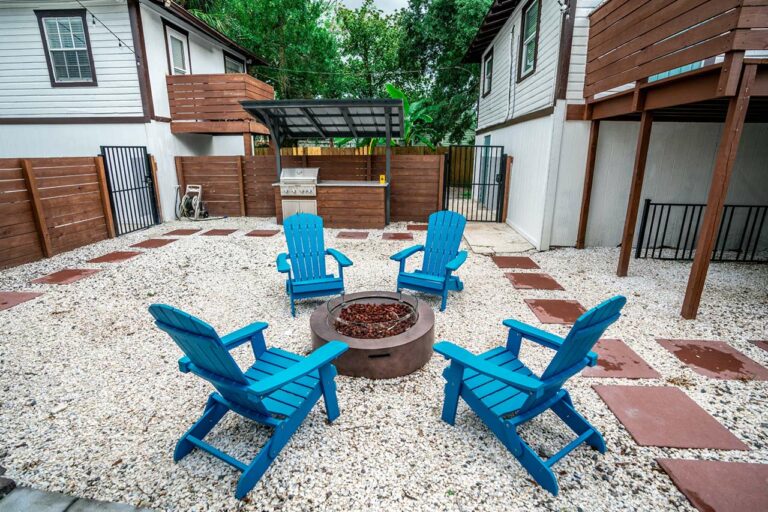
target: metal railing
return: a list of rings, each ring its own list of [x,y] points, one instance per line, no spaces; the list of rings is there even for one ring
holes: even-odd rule
[[[505,173],[504,164],[506,160],[503,146],[477,145],[451,145],[446,156],[443,184],[443,208],[461,213],[470,221],[491,222],[503,222],[502,215],[506,184],[504,183]]]
[[[668,260],[692,260],[694,255],[701,222],[706,204],[670,203],[655,203],[650,199],[646,199],[639,227],[638,240],[635,250],[635,257]],[[725,205],[713,250],[712,261],[768,262],[768,239],[766,225],[768,214],[768,205]]]

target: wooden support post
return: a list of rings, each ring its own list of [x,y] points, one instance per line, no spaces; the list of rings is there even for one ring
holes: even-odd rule
[[[650,139],[653,116],[651,111],[643,111],[640,122],[633,173],[628,202],[617,270],[617,276],[622,277],[627,275],[638,212]]]
[[[742,75],[742,69],[744,57],[744,51],[734,51],[726,53],[722,64],[720,77],[719,78],[716,93],[718,97],[729,96],[734,96],[738,93],[739,81]]]
[[[589,139],[582,197],[582,201],[577,234],[576,245],[576,249],[583,249],[585,246],[586,228],[587,229],[591,197],[599,134],[600,120],[592,120],[590,127]]]
[[[756,77],[757,65],[747,65],[744,69],[737,95],[729,100],[727,114],[717,153],[706,207],[698,237],[694,258],[680,315],[687,319],[695,319],[697,314],[715,242],[716,236],[736,158],[750,97],[750,90]]]
[[[245,190],[244,181],[244,172],[243,157],[238,157],[237,160],[238,175],[239,195],[240,212],[240,216],[246,216]]]
[[[153,185],[155,201],[155,205],[157,214],[157,218],[160,223],[164,222],[162,211],[160,199],[159,188],[159,184],[157,174],[157,163],[154,155],[150,155],[150,168],[152,176]]]
[[[503,192],[504,196],[504,200],[502,212],[502,217],[501,222],[506,223],[508,212],[511,172],[511,170],[513,163],[513,156],[507,156],[504,184],[504,188]]]
[[[243,133],[244,151],[244,156],[253,156],[253,135],[249,132],[245,132],[247,133]]]
[[[308,162],[307,147],[303,147],[302,150],[302,163],[303,167],[307,168],[308,166]]]
[[[106,179],[103,157],[99,156],[94,158],[94,162],[96,169],[99,186],[100,194],[105,220],[106,227],[109,238],[115,238],[115,229],[111,201]]]
[[[39,195],[33,168],[30,161],[25,159],[21,161],[21,166],[26,186],[30,196],[32,209],[34,220],[43,254],[47,257],[51,257],[53,254],[52,245],[45,215]]]
[[[175,165],[179,190],[179,198],[183,197],[186,191],[186,184],[184,174],[182,157],[176,155],[175,160]]]

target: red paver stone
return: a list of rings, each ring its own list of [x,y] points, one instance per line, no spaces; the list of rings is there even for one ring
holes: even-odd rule
[[[413,231],[426,231],[428,228],[428,224],[409,224],[407,227],[408,230]]]
[[[728,380],[738,379],[757,380],[768,380],[768,369],[762,366],[722,341],[683,340],[657,339],[658,343],[671,352],[682,362],[699,374],[712,378]]]
[[[501,268],[533,269],[538,269],[540,268],[530,257],[516,256],[492,256],[492,259],[497,266]]]
[[[188,236],[194,234],[202,230],[199,228],[193,228],[189,229],[177,229],[166,233],[162,236]]]
[[[588,367],[582,372],[582,376],[595,378],[610,377],[633,379],[656,379],[662,376],[650,366],[622,340],[614,339],[600,339],[593,349],[598,355],[598,364],[594,367]]]
[[[42,293],[26,292],[0,292],[0,311],[8,309],[42,295]]]
[[[34,280],[31,283],[40,284],[69,284],[96,273],[100,270],[86,269],[65,269]]]
[[[341,231],[337,234],[337,238],[344,239],[367,239],[369,234],[367,231]]]
[[[586,310],[577,301],[571,300],[547,299],[525,299],[526,303],[536,316],[541,323],[558,324],[573,324]]]
[[[505,275],[516,289],[550,290],[565,290],[556,280],[546,273],[505,273]]]
[[[131,247],[150,249],[155,248],[159,248],[174,242],[178,239],[156,239],[148,239],[143,241],[136,244],[131,245]]]
[[[227,236],[237,231],[237,229],[212,229],[200,234],[203,236]]]
[[[413,233],[385,233],[381,236],[383,240],[413,240]]]
[[[739,512],[768,510],[768,464],[717,461],[709,460],[656,459],[658,463],[671,478],[680,491],[688,498],[692,505],[702,512]]]
[[[275,235],[279,233],[281,231],[277,230],[254,230],[249,232],[244,236],[257,237],[270,237]]]
[[[141,254],[141,252],[133,251],[115,251],[87,261],[90,263],[112,263],[125,261]]]
[[[594,389],[639,445],[661,447],[736,450],[749,450],[747,446],[677,387],[665,386],[610,386],[594,385]]]
[[[768,351],[768,341],[760,340],[754,340],[750,342],[752,343],[758,347],[766,351]]]

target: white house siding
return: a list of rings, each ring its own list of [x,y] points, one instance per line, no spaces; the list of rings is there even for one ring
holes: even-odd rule
[[[722,129],[722,123],[674,123],[658,122],[653,125],[643,188],[642,200],[649,198],[656,202],[706,203],[717,147]],[[587,246],[616,246],[620,243],[633,166],[638,122],[605,122],[601,124],[586,242]],[[552,245],[571,246],[575,244],[588,139],[589,123],[567,121],[560,153],[560,166],[552,231]],[[727,199],[730,204],[765,204],[768,193],[768,182],[765,178],[765,166],[768,161],[768,124],[747,124],[743,134]]]
[[[513,13],[499,32],[493,42],[494,60],[491,93],[483,98],[481,89],[478,109],[478,130],[552,105],[554,98],[562,16],[556,0],[542,0],[536,67],[535,72],[520,82],[517,82],[517,69],[521,15],[524,2]]]
[[[133,47],[128,10],[125,2],[84,2],[87,8],[126,43],[121,48],[114,36],[100,23],[92,24],[90,15],[86,17],[98,85],[94,87],[51,87],[42,39],[34,9],[81,8],[76,2],[40,2],[35,3],[6,3],[5,8],[0,2],[0,118],[33,117],[89,117],[142,116],[143,114],[135,57],[128,47]]]
[[[568,81],[567,85],[566,98],[569,102],[584,103],[583,92],[587,54],[589,26],[589,15],[598,5],[602,3],[602,0],[578,0],[576,4]]]

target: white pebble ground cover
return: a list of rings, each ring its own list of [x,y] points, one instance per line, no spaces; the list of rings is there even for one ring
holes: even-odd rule
[[[199,378],[178,372],[179,350],[167,335],[155,328],[146,307],[155,302],[168,303],[209,321],[222,335],[253,321],[268,321],[267,343],[302,354],[310,350],[309,315],[322,301],[301,301],[296,319],[290,316],[283,278],[275,269],[275,257],[285,246],[283,234],[269,238],[244,237],[247,230],[275,228],[268,219],[228,219],[201,223],[171,223],[0,272],[0,290],[44,291],[40,298],[0,312],[0,463],[19,484],[86,497],[170,510],[560,510],[633,510],[692,509],[654,459],[662,457],[768,462],[768,382],[722,381],[697,375],[655,342],[655,338],[721,339],[765,366],[768,354],[748,342],[768,338],[768,265],[715,264],[711,267],[698,321],[684,321],[678,316],[690,263],[631,260],[630,278],[616,278],[617,249],[557,250],[531,255],[566,291],[516,291],[489,257],[472,254],[460,271],[466,290],[450,295],[447,312],[436,312],[436,339],[448,339],[478,353],[504,343],[503,319],[512,317],[542,327],[522,300],[529,297],[576,299],[588,308],[617,293],[629,298],[623,317],[605,336],[622,339],[662,375],[662,379],[637,381],[575,377],[567,384],[576,406],[605,436],[609,450],[603,456],[583,445],[554,466],[562,489],[557,498],[536,486],[516,460],[462,402],[454,428],[440,421],[445,361],[436,354],[424,369],[406,377],[384,381],[337,377],[341,418],[328,426],[321,401],[251,493],[241,503],[232,496],[240,472],[197,450],[176,465],[171,459],[175,442],[200,414],[212,388]],[[592,384],[677,385],[751,448],[747,451],[683,450],[638,447],[593,389]],[[336,240],[337,230],[327,229],[326,244],[347,254],[355,264],[345,272],[347,290],[394,289],[398,265],[388,255],[424,239],[424,232],[414,232],[415,241],[381,241],[381,231],[372,231],[368,240]],[[122,263],[88,264],[87,260],[180,227],[240,228],[229,237],[190,236]],[[231,413],[209,437],[213,444],[247,462],[257,453],[267,430]],[[549,456],[571,439],[570,433],[549,412],[525,425],[522,436],[539,452]],[[30,280],[64,268],[97,268],[103,271],[70,285],[32,285]],[[521,356],[534,370],[542,370],[554,353],[526,344]],[[248,346],[236,349],[236,358],[243,368],[252,361]],[[562,335],[568,330],[562,326],[542,326]],[[393,224],[387,231],[405,231],[405,224]],[[438,308],[438,299],[420,296]]]

